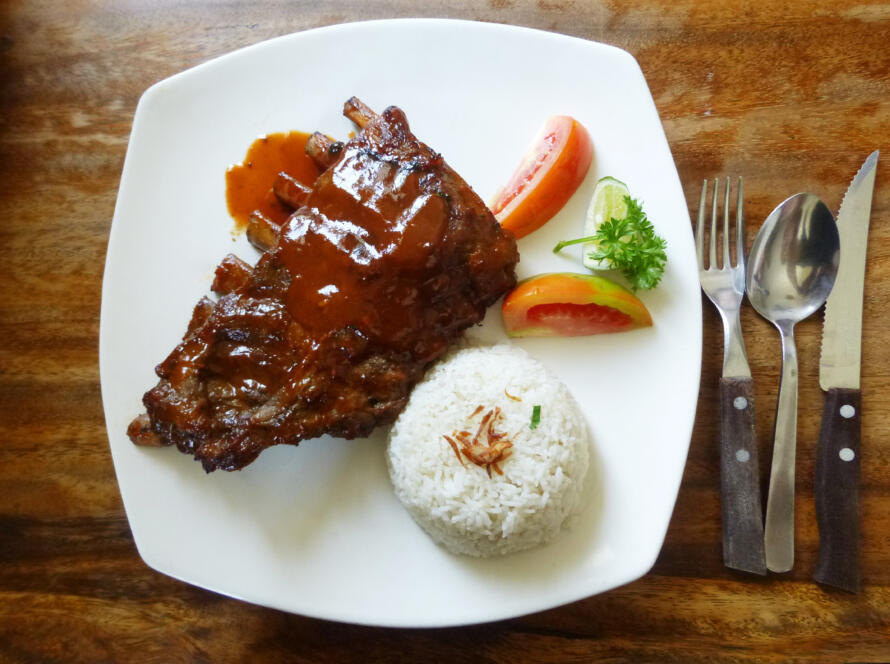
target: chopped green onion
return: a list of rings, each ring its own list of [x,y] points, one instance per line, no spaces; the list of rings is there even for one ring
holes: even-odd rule
[[[541,416],[541,405],[534,405],[531,418],[530,427],[533,430],[537,428],[540,422]]]

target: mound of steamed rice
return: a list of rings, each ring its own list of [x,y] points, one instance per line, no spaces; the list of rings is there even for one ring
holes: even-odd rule
[[[424,380],[413,391],[408,404],[391,431],[387,451],[388,468],[397,495],[414,519],[433,539],[451,552],[483,557],[511,553],[535,547],[552,539],[579,505],[589,461],[589,442],[586,424],[574,399],[560,380],[520,349],[504,346],[463,348],[453,352],[433,367]],[[471,429],[475,433],[479,421],[478,406],[487,411],[499,407],[502,413],[497,429],[507,432],[513,445],[510,456],[498,464],[503,475],[463,459],[463,466],[445,436],[457,431]],[[534,405],[540,405],[540,419],[535,429],[531,428]]]

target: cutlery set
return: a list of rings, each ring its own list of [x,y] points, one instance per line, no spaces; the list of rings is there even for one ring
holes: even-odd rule
[[[794,559],[794,507],[798,372],[793,326],[826,304],[820,365],[820,385],[827,393],[818,445],[814,490],[820,543],[814,578],[821,583],[856,593],[859,589],[859,497],[861,402],[860,384],[861,330],[867,235],[878,154],[877,150],[868,157],[847,190],[836,219],[817,195],[800,193],[785,200],[766,218],[753,243],[746,263],[745,255],[742,177],[737,180],[735,233],[730,234],[730,179],[724,185],[722,228],[718,228],[718,181],[714,181],[709,228],[706,228],[708,181],[702,185],[695,236],[701,287],[719,311],[724,327],[724,358],[720,389],[721,447],[721,481],[724,563],[727,567],[761,575],[791,570]],[[738,314],[745,292],[754,309],[778,328],[783,357],[765,521],[762,512],[754,419],[754,391]],[[721,237],[721,260],[718,266],[717,238]]]

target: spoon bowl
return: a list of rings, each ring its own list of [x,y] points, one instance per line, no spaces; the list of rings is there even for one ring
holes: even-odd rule
[[[793,326],[819,309],[828,297],[836,279],[840,253],[839,237],[833,214],[818,197],[809,193],[799,193],[785,200],[765,220],[751,248],[746,283],[747,296],[755,310],[778,328],[782,343],[783,361],[775,428],[774,443],[764,536],[767,569],[776,572],[786,572],[792,568],[794,556],[794,497],[797,417],[798,367]]]
[[[826,205],[815,194],[801,193],[788,198],[768,216],[757,235],[750,251],[746,285],[749,300],[758,313],[775,324],[779,321],[799,322],[821,308],[831,291],[837,274],[839,258],[839,237],[834,217]]]

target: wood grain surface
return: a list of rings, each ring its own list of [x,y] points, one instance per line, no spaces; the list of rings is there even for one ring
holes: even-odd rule
[[[835,1],[492,0],[488,2],[391,0],[311,2],[214,2],[206,0],[84,1],[4,0],[0,5],[0,662],[432,661],[543,662],[890,662],[890,257],[890,4]],[[862,494],[862,593],[856,596],[819,587],[811,581],[818,544],[812,492],[815,450],[823,402],[817,379],[821,315],[798,325],[800,376],[797,563],[790,575],[753,578],[722,567],[719,489],[718,397],[722,334],[717,314],[704,298],[704,352],[698,409],[686,471],[664,547],[651,573],[625,587],[551,611],[495,624],[442,630],[372,629],[302,618],[215,595],[156,573],[140,561],[122,507],[104,429],[97,360],[101,283],[107,238],[135,106],[142,91],[159,79],[223,53],[275,36],[339,22],[402,16],[456,17],[528,26],[615,44],[637,57],[651,87],[690,205],[694,209],[703,177],[744,175],[750,240],[771,208],[790,193],[810,189],[836,210],[851,177],[871,150],[881,148],[868,253],[863,351]],[[779,373],[779,341],[774,329],[746,306],[742,319],[755,381],[762,476],[766,476]]]

